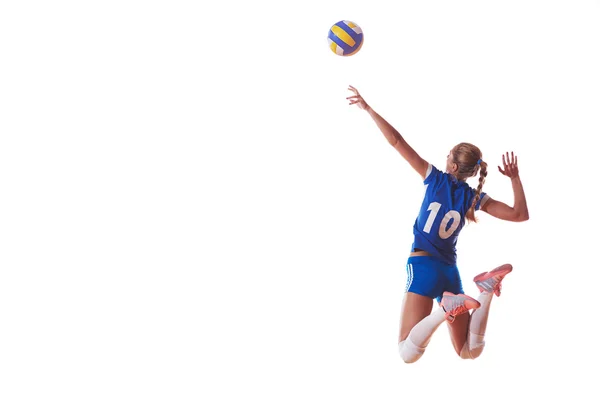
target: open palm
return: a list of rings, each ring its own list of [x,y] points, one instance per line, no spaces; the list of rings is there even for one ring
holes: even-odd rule
[[[498,166],[499,171],[504,175],[510,178],[518,177],[519,173],[518,168],[518,162],[517,155],[516,157],[512,151],[510,154],[508,152],[504,155],[503,153],[502,157],[503,168]]]

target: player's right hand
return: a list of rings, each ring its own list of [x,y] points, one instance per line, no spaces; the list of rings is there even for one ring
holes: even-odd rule
[[[357,104],[359,108],[365,110],[369,107],[358,91],[357,89],[350,85],[349,86],[348,90],[352,91],[355,94],[346,98],[349,102],[350,105]]]

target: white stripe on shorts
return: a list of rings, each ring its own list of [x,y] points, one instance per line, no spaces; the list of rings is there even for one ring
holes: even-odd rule
[[[412,264],[408,264],[407,279],[406,287],[405,288],[405,292],[408,292],[413,281],[413,268]]]

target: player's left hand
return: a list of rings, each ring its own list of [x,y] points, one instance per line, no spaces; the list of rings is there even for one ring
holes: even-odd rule
[[[510,154],[510,158],[507,151],[505,156],[503,153],[502,157],[503,169],[498,165],[498,170],[504,175],[512,179],[519,176],[518,164],[517,155],[516,157],[512,151]]]

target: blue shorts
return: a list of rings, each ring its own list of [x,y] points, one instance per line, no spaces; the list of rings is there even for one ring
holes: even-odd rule
[[[456,294],[464,294],[458,269],[456,265],[450,265],[430,256],[416,256],[408,258],[406,269],[407,275],[407,280],[405,292],[410,292],[436,299],[440,302],[444,291],[448,291]]]

